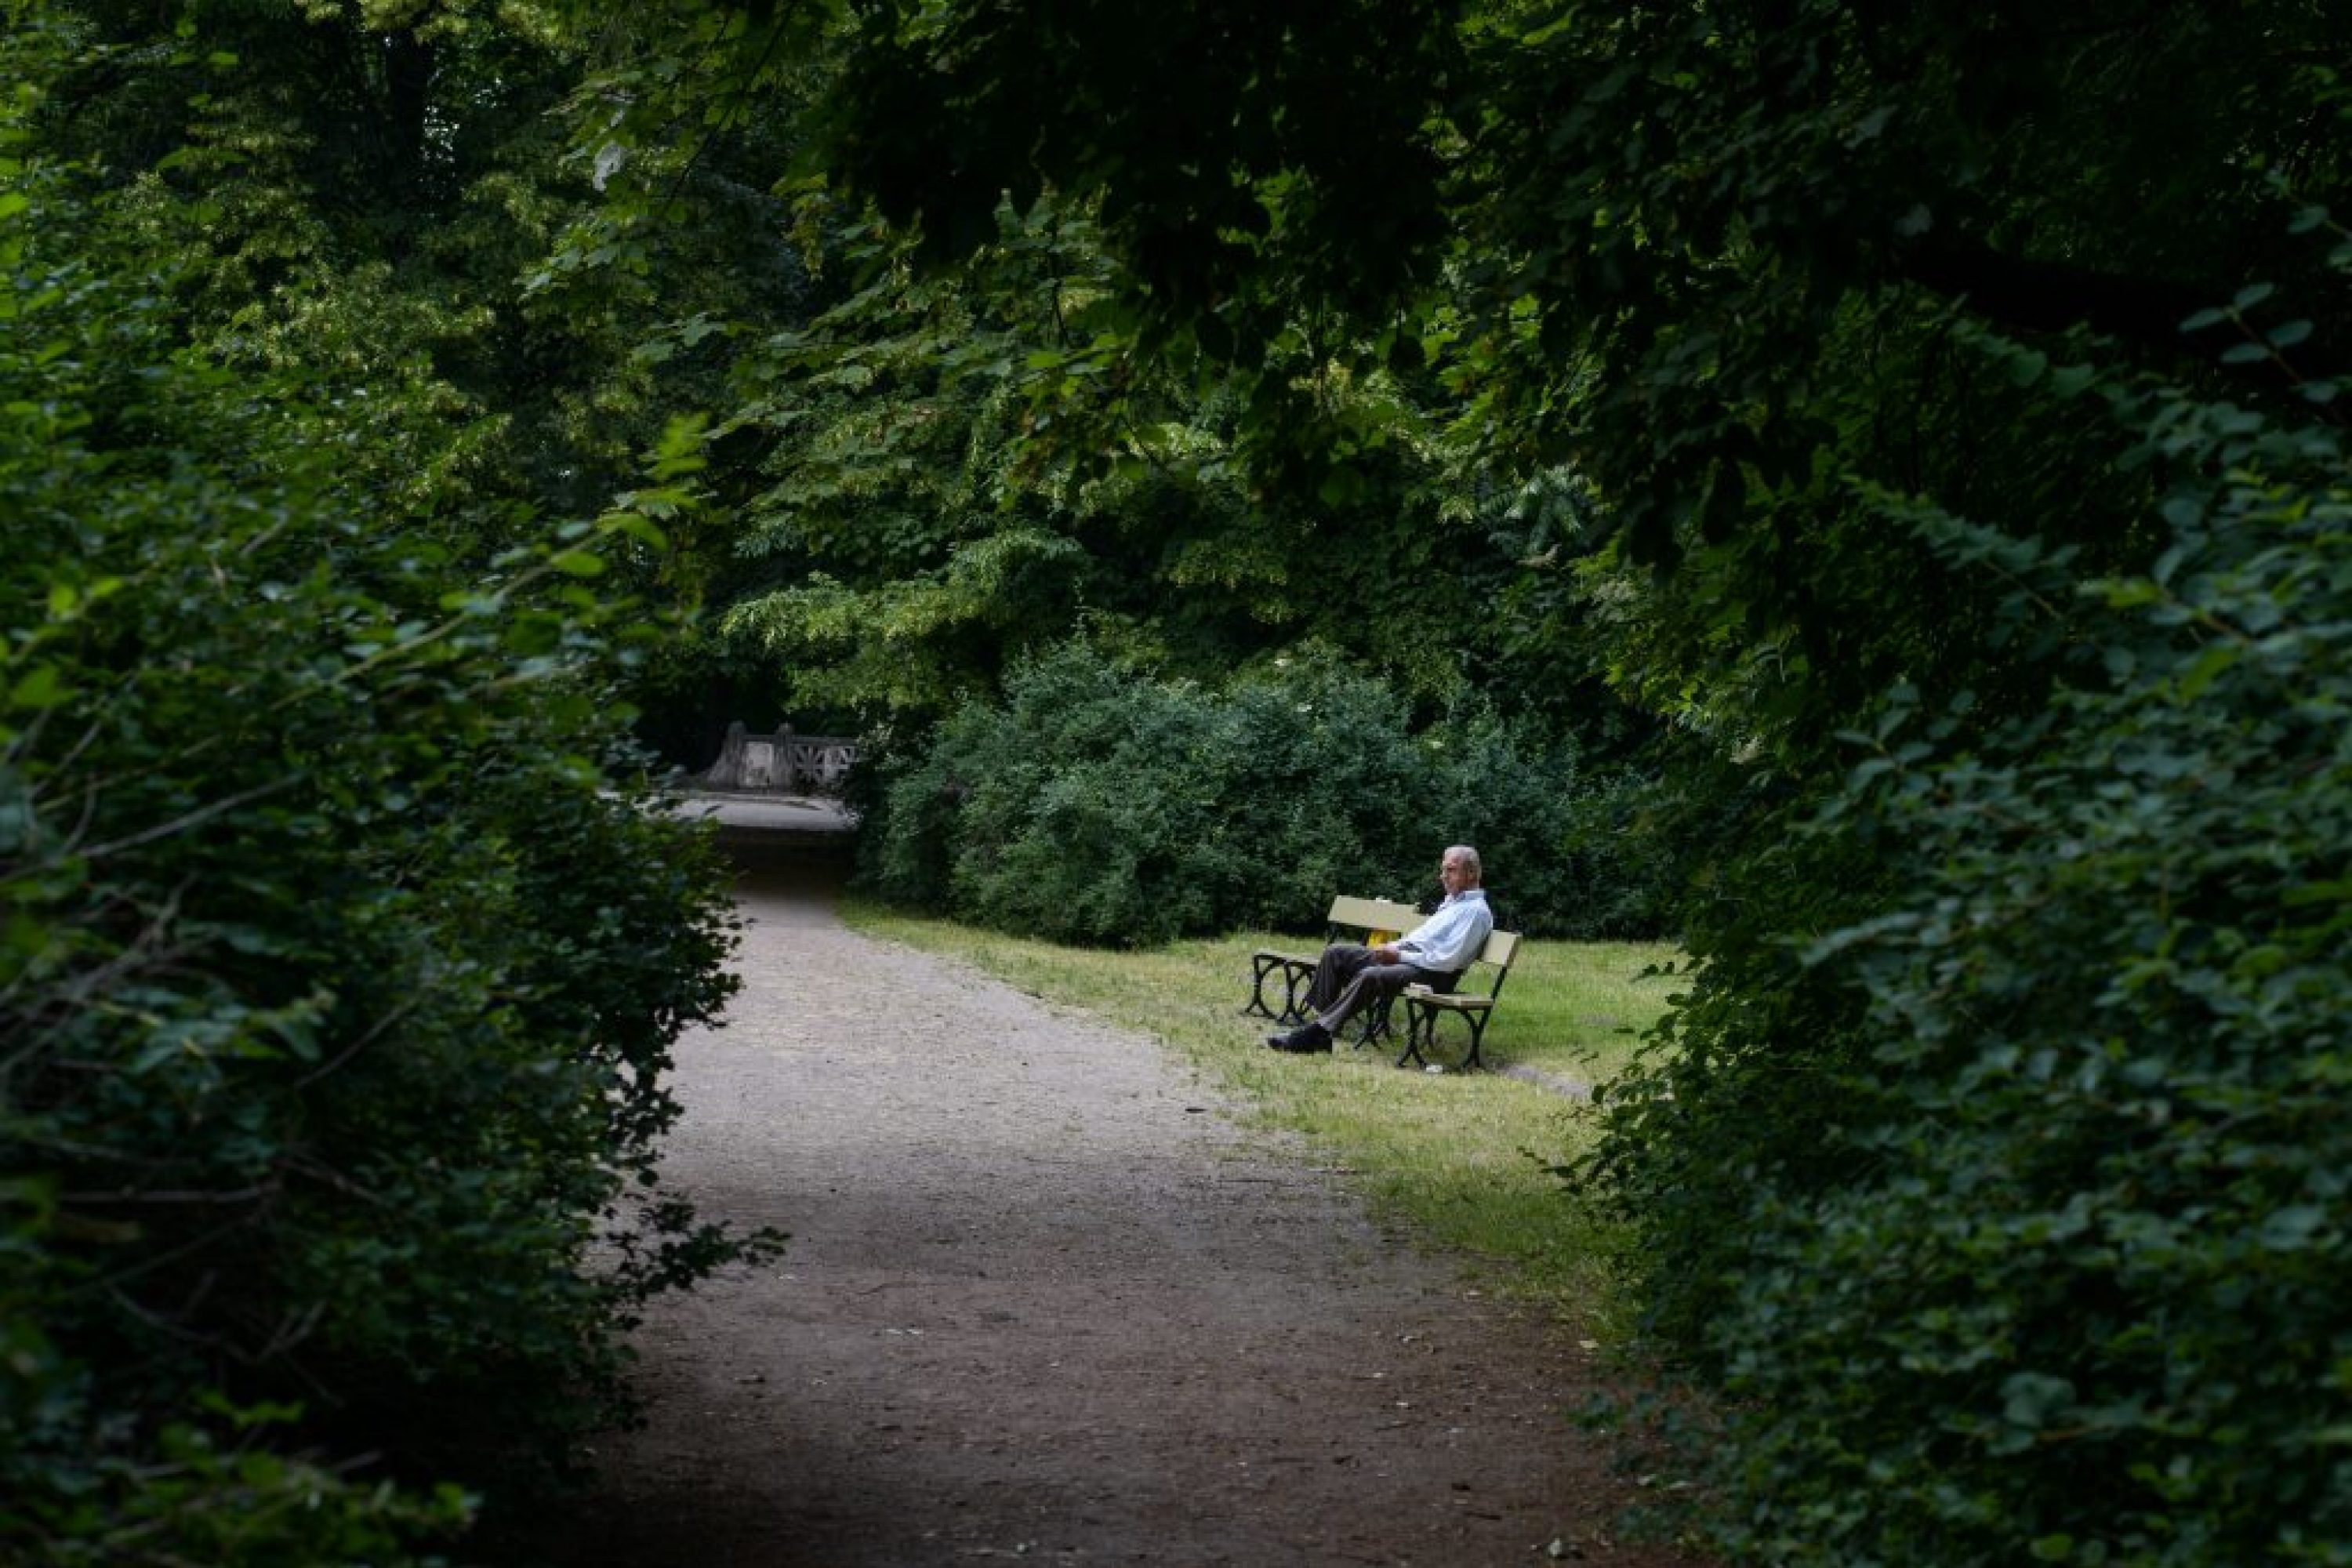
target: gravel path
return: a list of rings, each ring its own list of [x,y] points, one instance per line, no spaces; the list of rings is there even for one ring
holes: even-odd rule
[[[688,1110],[667,1154],[670,1177],[708,1215],[792,1232],[784,1258],[661,1305],[640,1336],[650,1425],[606,1447],[605,1486],[552,1545],[570,1568],[856,1568],[1018,1559],[1040,1563],[1271,1565],[1541,1563],[1560,1557],[1643,1568],[1680,1558],[1610,1539],[1625,1485],[1558,1414],[1586,1380],[1580,1352],[1466,1288],[1453,1266],[1413,1251],[1291,1144],[1236,1128],[1228,1104],[1153,1040],[1059,1011],[955,964],[849,933],[807,873],[766,872],[744,883],[743,990],[726,1026],[681,1042],[677,1089]]]

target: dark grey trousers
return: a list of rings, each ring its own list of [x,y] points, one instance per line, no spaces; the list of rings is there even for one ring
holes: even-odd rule
[[[1452,973],[1424,969],[1410,963],[1381,963],[1374,960],[1372,950],[1358,943],[1332,943],[1323,951],[1307,995],[1307,1004],[1322,1027],[1336,1037],[1347,1023],[1374,1001],[1393,996],[1411,984],[1426,984],[1438,992],[1451,992],[1458,976]]]

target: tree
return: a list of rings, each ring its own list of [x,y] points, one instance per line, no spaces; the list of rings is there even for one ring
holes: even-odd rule
[[[2164,460],[2170,549],[2147,572],[2086,579],[2067,555],[1931,510],[1891,505],[1881,514],[1956,563],[2004,581],[2014,628],[2047,628],[2061,616],[2080,654],[2045,708],[1990,726],[1898,687],[1852,739],[1847,779],[1794,819],[1776,858],[1749,859],[1801,890],[1757,887],[1759,927],[1672,1025],[1673,1052],[1610,1093],[1611,1139],[1591,1167],[1659,1258],[1651,1303],[1677,1348],[1733,1396],[1707,1445],[1740,1500],[1722,1536],[1743,1557],[1787,1563],[2343,1561],[2352,1550],[2352,1478],[2334,1450],[2347,1396],[2335,1372],[2347,1208],[2336,1176],[2347,915],[2337,845],[2352,794],[2344,750],[2347,463],[2336,433],[2104,375],[2081,395],[2112,410],[2124,463]],[[1778,921],[1835,873],[1871,865],[1896,891],[1802,934]]]
[[[2097,1401],[2154,1395],[2023,1355],[2123,1336],[2193,1360],[2227,1293],[2168,1300],[2219,1257],[2165,1140],[2007,1086],[1993,1105],[2101,1169],[2042,1161],[1989,1191],[1993,1130],[1973,1116],[1944,1158],[1934,1144],[1964,1089],[2006,1068],[1968,1058],[1946,985],[2047,982],[2050,1017],[2114,1020],[2118,1052],[2182,1104],[2208,1068],[2169,1052],[2162,1013],[2102,1014],[2100,997],[2172,958],[2179,934],[2126,921],[2076,950],[2049,947],[2138,874],[2125,853],[2080,881],[2046,870],[2047,915],[2003,901],[2033,850],[1972,837],[1990,769],[2043,821],[2127,752],[2119,737],[2144,718],[2191,779],[2234,777],[2221,734],[2298,699],[2284,665],[2226,691],[2138,662],[2143,626],[2074,584],[2167,584],[2217,546],[2200,523],[2263,438],[2305,454],[2258,467],[2267,503],[2220,505],[2217,534],[2334,515],[2346,308],[2331,238],[2347,177],[2330,8],[2285,0],[2231,9],[1691,0],[1666,5],[1192,7],[1176,19],[1110,0],[1034,12],[939,0],[864,10],[827,127],[834,169],[945,256],[967,251],[1001,199],[1092,202],[1145,342],[1226,359],[1245,385],[1271,381],[1286,327],[1328,311],[1348,366],[1434,356],[1507,484],[1566,465],[1598,500],[1549,558],[1575,579],[1557,626],[1607,626],[1619,677],[1701,751],[1710,782],[1692,801],[1711,827],[1686,927],[1705,966],[1648,1071],[1622,1089],[1597,1174],[1643,1225],[1651,1328],[1700,1375],[1791,1403],[1736,1424],[1719,1465],[1748,1548],[1841,1560],[2199,1560],[2200,1552],[2343,1559],[2340,1482],[2323,1453],[2341,1392],[2320,1392],[2240,1467],[2231,1417],[2200,1413],[2151,1449],[2119,1435],[2041,1462],[2086,1419],[2151,1434]],[[2195,1262],[2084,1302],[2057,1301],[2006,1271],[1976,1317],[1936,1339],[1956,1375],[1926,1386],[1898,1353],[1841,1384],[1826,1346],[1932,1323],[1968,1236],[2025,1236],[2039,1264],[2062,1214],[2127,1229],[2130,1183],[2150,1183]],[[2284,896],[2333,907],[2289,813],[2333,822],[2345,781],[2315,757],[2287,807],[2265,796],[2198,814],[2146,772],[2113,783],[2118,807],[2299,868]],[[2242,1113],[2284,1119],[2331,1058],[2318,1036],[2291,1030],[2224,1070]],[[2262,588],[2305,647],[2336,611],[2326,523],[2274,547]],[[2331,995],[2343,969],[2308,929],[2196,900],[2194,917]],[[2341,1196],[2290,1184],[2231,1189],[2288,1251],[2345,1222]],[[2239,1320],[2278,1324],[2288,1367],[2309,1276],[2268,1263],[2239,1279]],[[2191,631],[2178,605],[2152,615],[2185,668],[2246,669],[2233,622]],[[1926,768],[1942,805],[1895,820],[1860,806],[1880,768]],[[1910,982],[1801,955],[1916,931]],[[1831,1268],[1941,1250],[1912,1290],[1897,1267],[1842,1295]],[[1929,879],[1958,907],[2000,909],[1958,934],[1914,900]],[[2176,388],[2118,422],[2090,388]],[[1242,439],[1279,446],[1297,427],[1274,395]],[[2159,880],[2211,891],[2196,841]],[[2148,716],[2159,688],[2182,706],[2181,733]],[[1895,740],[1906,714],[1933,715],[1933,735]],[[2122,817],[2081,829],[2122,845]]]
[[[1247,416],[1226,387],[1139,353],[1126,332],[1118,281],[1092,243],[1090,221],[1050,204],[1025,219],[1000,208],[997,239],[951,277],[920,277],[909,244],[878,228],[851,229],[851,254],[831,263],[855,279],[838,301],[803,330],[775,334],[737,362],[744,397],[722,438],[760,443],[762,488],[744,500],[742,551],[781,584],[740,602],[725,624],[780,658],[803,701],[920,723],[992,687],[1009,664],[1081,628],[1182,673],[1211,674],[1312,639],[1392,661],[1412,697],[1439,703],[1464,689],[1464,667],[1417,651],[1453,646],[1465,663],[1494,653],[1479,605],[1502,572],[1495,520],[1444,496],[1443,429],[1392,377],[1316,387],[1328,428],[1350,430],[1365,453],[1351,485],[1306,498],[1265,489],[1235,437]]]
[[[654,1153],[677,1109],[662,1081],[671,1043],[729,994],[726,882],[706,842],[650,807],[616,689],[661,624],[612,582],[612,563],[655,556],[691,457],[673,440],[629,505],[567,521],[467,484],[471,405],[423,357],[369,358],[364,265],[326,284],[331,256],[309,253],[266,300],[230,305],[223,279],[256,257],[182,243],[205,204],[155,172],[74,162],[110,115],[174,73],[230,68],[96,47],[74,15],[25,13],[0,47],[13,88],[0,132],[0,527],[13,567],[0,594],[0,1037],[10,1042],[0,1069],[0,1556],[42,1562],[413,1562],[444,1546],[483,1504],[510,1505],[566,1470],[580,1435],[624,1411],[622,1332],[643,1300],[759,1247],[710,1230],[657,1185]],[[254,191],[222,187],[215,219]]]

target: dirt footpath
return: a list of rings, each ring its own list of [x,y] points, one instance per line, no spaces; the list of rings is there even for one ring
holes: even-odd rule
[[[793,1233],[782,1259],[660,1306],[640,1337],[650,1426],[605,1447],[606,1488],[556,1544],[569,1568],[855,1568],[1017,1559],[1055,1563],[1482,1565],[1582,1561],[1640,1568],[1681,1559],[1612,1539],[1626,1485],[1559,1414],[1582,1384],[1581,1352],[1467,1289],[1451,1263],[1415,1253],[1291,1144],[1236,1129],[1231,1106],[1151,1039],[1056,1010],[957,965],[850,934],[834,919],[821,884],[771,872],[745,883],[744,978],[729,1026],[682,1042],[677,1086],[688,1111],[669,1149],[669,1177],[710,1216]]]

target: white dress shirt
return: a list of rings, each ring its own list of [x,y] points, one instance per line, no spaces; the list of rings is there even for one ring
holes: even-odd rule
[[[1421,968],[1449,973],[1464,971],[1477,957],[1495,924],[1482,889],[1472,888],[1451,895],[1427,921],[1394,942],[1403,961]]]

